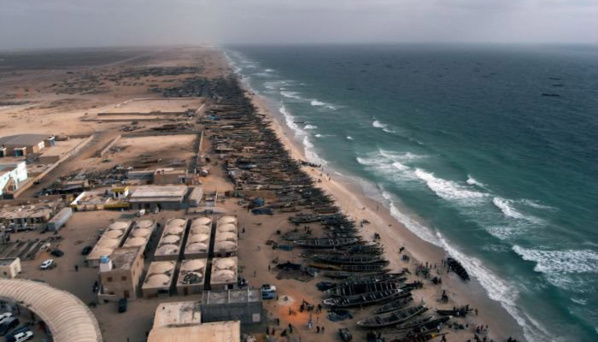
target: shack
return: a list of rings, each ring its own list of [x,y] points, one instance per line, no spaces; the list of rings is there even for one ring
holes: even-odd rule
[[[51,231],[57,231],[65,225],[68,220],[72,217],[73,213],[73,209],[69,207],[64,207],[66,208],[61,209],[54,217],[47,222],[46,226],[46,230]]]

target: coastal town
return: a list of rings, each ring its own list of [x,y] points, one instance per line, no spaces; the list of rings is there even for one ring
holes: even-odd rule
[[[32,61],[0,72],[0,333],[9,341],[304,341],[518,341],[522,333],[510,330],[512,319],[494,309],[498,304],[471,295],[482,290],[456,256],[424,243],[394,219],[383,205],[359,195],[327,167],[308,160],[282,119],[272,113],[263,99],[248,88],[233,71],[221,51],[211,47],[180,47],[107,51],[92,62],[83,56],[50,56],[57,60],[44,68]]]

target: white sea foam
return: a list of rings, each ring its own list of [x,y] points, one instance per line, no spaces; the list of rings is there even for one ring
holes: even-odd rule
[[[274,69],[268,69],[270,68],[266,69],[265,68],[264,72],[271,73],[275,71]]]
[[[399,210],[395,203],[391,194],[385,191],[382,191],[382,196],[384,200],[385,204],[389,209],[392,216],[420,238],[423,240],[438,246],[440,245],[439,242],[434,234],[431,229],[428,228],[422,224],[413,219]]]
[[[317,100],[313,100],[309,103],[313,106],[324,106],[327,104],[325,103]]]
[[[349,136],[347,136],[346,139],[349,140],[354,140],[353,137]]]
[[[385,132],[390,133],[396,133],[395,131],[387,128],[385,128],[381,129]]]
[[[360,164],[367,166],[371,170],[379,174],[392,181],[407,181],[416,179],[412,169],[407,164],[413,160],[421,158],[421,156],[410,153],[401,153],[383,150],[380,150],[372,152],[364,156],[358,157],[357,160]]]
[[[468,175],[466,180],[467,184],[477,186],[481,188],[485,188],[486,187],[485,184],[482,183],[478,181],[470,175]]]
[[[385,128],[389,125],[383,123],[378,120],[374,120],[372,123],[372,126],[376,128]]]
[[[598,253],[591,250],[554,250],[528,249],[515,245],[511,248],[526,261],[531,261],[536,263],[534,270],[541,273],[548,274],[564,274],[587,273],[598,273]]]
[[[500,209],[505,216],[517,219],[525,219],[525,216],[515,209],[512,205],[513,201],[501,198],[502,197],[494,197],[492,201],[494,205]]]
[[[305,126],[304,129],[307,130],[312,130],[317,128],[317,126],[313,125],[309,125],[309,124]]]
[[[421,169],[417,168],[414,173],[416,177],[425,182],[429,189],[433,191],[438,196],[444,199],[452,201],[459,201],[460,203],[469,205],[476,204],[487,195],[486,194],[473,190],[468,189],[453,181],[447,180],[441,178],[435,177],[433,173],[428,172]]]
[[[538,209],[543,209],[553,211],[557,211],[558,209],[553,207],[542,204],[537,201],[526,199],[519,201],[524,205]]]
[[[300,100],[303,98],[298,95],[300,93],[293,91],[280,91],[280,94],[285,97],[288,98]]]

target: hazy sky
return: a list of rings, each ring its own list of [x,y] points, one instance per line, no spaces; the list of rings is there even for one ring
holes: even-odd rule
[[[212,0],[0,0],[0,49],[53,47],[130,45],[258,43],[363,42],[532,42],[598,43],[598,0]]]

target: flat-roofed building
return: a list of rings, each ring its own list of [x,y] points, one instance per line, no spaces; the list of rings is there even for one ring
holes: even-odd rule
[[[16,206],[4,206],[0,212],[0,224],[9,229],[10,230],[15,230],[33,228],[37,229],[45,226],[45,225],[56,211],[58,207],[58,202],[53,202],[49,203],[41,203]]]
[[[138,246],[142,248],[142,252],[145,252],[146,247],[156,227],[156,222],[152,220],[140,220],[134,222],[133,227],[129,233],[128,236],[123,245],[123,247],[133,247]]]
[[[45,134],[20,134],[16,135],[0,137],[0,157],[7,157],[11,156],[20,157],[24,157],[30,153],[38,153],[46,147],[54,146],[55,142],[55,138],[53,135]]]
[[[261,323],[263,316],[263,303],[260,289],[247,289],[238,289],[223,291],[205,291],[202,296],[201,307],[203,322],[228,321],[228,320],[241,321],[242,324],[257,324]]]
[[[176,263],[175,261],[155,261],[150,264],[144,281],[142,287],[142,293],[145,298],[152,298],[161,295],[170,295]]]
[[[212,261],[212,265],[210,279],[210,288],[213,290],[224,290],[233,289],[237,281],[238,263],[237,257],[230,257],[226,258],[214,258]]]
[[[133,299],[137,298],[137,290],[142,273],[144,264],[142,251],[140,247],[124,247],[114,249],[111,255],[102,257],[100,263],[100,291],[98,294],[98,300],[117,300],[121,298]]]
[[[26,162],[24,161],[13,163],[4,163],[0,164],[0,195],[10,194],[18,190],[28,177]]]
[[[21,271],[21,265],[20,258],[16,257],[17,258],[0,258],[0,278],[7,278],[11,279],[16,277]]]
[[[200,309],[200,302],[189,302],[160,303],[155,312],[153,326],[148,337],[148,342],[184,342],[207,341],[216,341],[239,342],[241,341],[239,321],[227,321],[208,323],[202,323],[202,315]]]
[[[188,187],[184,185],[168,185],[166,186],[152,185],[140,186],[134,189],[129,197],[129,201],[133,209],[174,209],[178,209],[182,208],[184,199],[188,191]]]
[[[185,295],[201,293],[203,291],[204,287],[206,273],[207,259],[191,259],[187,260],[183,260],[181,263],[178,275],[176,289],[178,295]]]

